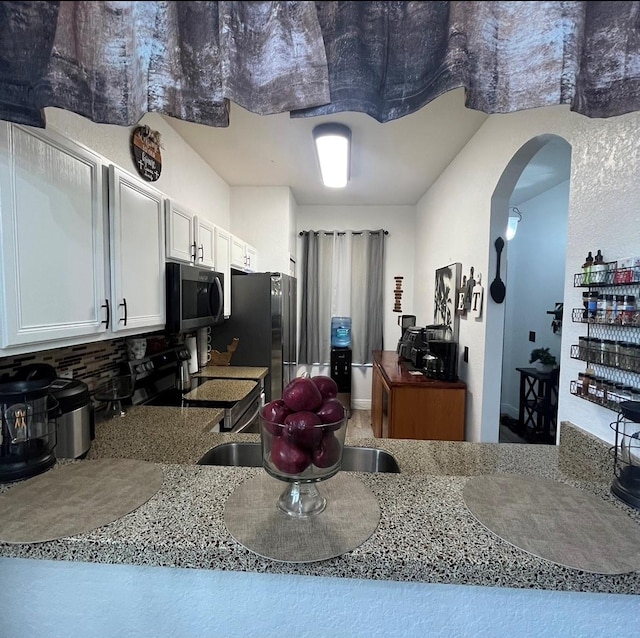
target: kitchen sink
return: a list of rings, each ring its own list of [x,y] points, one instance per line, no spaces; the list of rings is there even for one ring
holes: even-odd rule
[[[260,443],[246,442],[232,442],[219,445],[211,449],[198,461],[199,465],[236,466],[247,467],[262,467],[262,451]],[[349,471],[379,473],[399,473],[400,469],[396,460],[390,453],[380,449],[372,448],[345,446],[343,452],[342,471]]]

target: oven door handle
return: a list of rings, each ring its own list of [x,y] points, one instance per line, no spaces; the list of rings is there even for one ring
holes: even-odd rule
[[[235,433],[242,433],[253,424],[255,420],[258,416],[261,406],[260,401],[256,401],[256,406],[249,417],[242,420],[241,424],[235,425],[230,432]]]

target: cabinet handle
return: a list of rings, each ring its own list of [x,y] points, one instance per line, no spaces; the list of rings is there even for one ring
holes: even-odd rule
[[[204,258],[204,252],[203,245],[199,245],[201,246],[197,249],[201,252],[200,259],[200,261],[203,262]]]
[[[127,305],[126,298],[123,298],[123,303],[119,304],[119,307],[124,307],[124,317],[119,320],[123,322],[125,327],[127,324]]]
[[[196,242],[194,241],[192,245],[193,252],[192,253],[192,258],[195,263],[196,260],[196,253],[197,249],[196,246]]]
[[[110,311],[109,300],[105,298],[105,304],[101,305],[101,308],[106,308],[106,320],[101,322],[102,324],[106,324],[106,329],[110,328],[109,327],[110,319]]]

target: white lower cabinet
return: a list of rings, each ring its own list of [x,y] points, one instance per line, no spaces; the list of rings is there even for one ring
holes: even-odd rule
[[[106,212],[103,201],[103,159],[60,136],[4,122],[0,124],[0,295],[1,348],[5,348],[84,337],[94,338],[107,331],[106,314],[107,284],[106,278],[107,244],[105,237]]]
[[[165,322],[165,288],[164,197],[140,180],[113,166],[108,168],[104,158],[55,133],[3,122],[0,128],[0,356],[58,347],[114,337],[114,333],[125,335],[163,329]]]
[[[135,332],[159,330],[165,327],[166,309],[165,294],[164,196],[160,192],[115,166],[109,165],[109,212],[111,239],[111,285],[112,289],[111,330],[115,332],[126,331]]]

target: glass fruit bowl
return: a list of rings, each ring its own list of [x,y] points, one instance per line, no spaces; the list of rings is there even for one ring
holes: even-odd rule
[[[269,421],[260,413],[260,427],[263,462],[263,467],[269,475],[288,484],[278,499],[278,507],[289,516],[301,518],[316,515],[326,508],[326,498],[322,496],[316,487],[316,483],[329,479],[337,473],[341,467],[347,423],[347,416],[335,423],[312,425],[304,424],[304,417],[288,424],[282,424]]]

